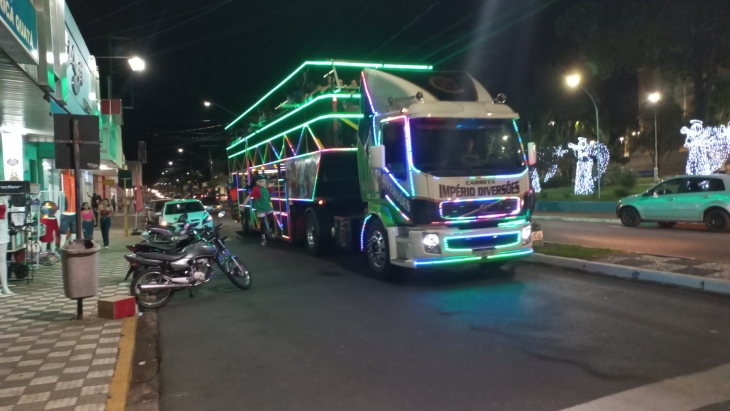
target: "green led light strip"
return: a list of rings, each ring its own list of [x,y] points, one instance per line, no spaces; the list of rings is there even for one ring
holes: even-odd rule
[[[313,123],[324,119],[333,118],[351,118],[356,119],[362,118],[362,114],[340,114],[336,113],[334,114],[329,114],[318,117],[305,123],[292,128],[277,135],[266,140],[234,154],[228,156],[228,158],[232,158],[238,155],[254,149],[259,146],[266,144],[275,139],[283,136],[297,130],[308,126]]]
[[[343,62],[344,61],[306,61],[274,88],[265,95],[252,106],[227,126],[226,125],[225,131],[230,128],[258,106],[276,91],[283,86],[303,69],[308,65],[317,66],[333,66],[366,68],[404,70],[432,70],[434,66],[426,65],[415,65],[395,64],[373,63]]]
[[[243,143],[247,140],[255,135],[260,133],[272,126],[278,123],[300,111],[314,103],[320,100],[328,98],[356,98],[358,99],[362,96],[359,94],[327,94],[319,96],[294,110],[264,127],[252,133],[231,145],[231,146],[226,149],[229,150],[238,145]]]

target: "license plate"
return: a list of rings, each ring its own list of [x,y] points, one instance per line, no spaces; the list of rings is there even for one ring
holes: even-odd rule
[[[491,256],[495,254],[495,250],[491,249],[477,249],[475,250],[474,251],[474,256],[477,257],[486,257]]]
[[[535,241],[539,241],[543,239],[543,232],[541,231],[537,231],[532,233],[532,240]]]

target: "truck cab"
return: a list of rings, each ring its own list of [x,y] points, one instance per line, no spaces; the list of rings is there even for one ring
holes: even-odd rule
[[[532,253],[530,220],[535,198],[529,183],[528,156],[516,125],[517,114],[505,104],[502,96],[495,100],[472,76],[462,72],[413,72],[396,74],[365,68],[362,73],[364,116],[360,123],[359,169],[363,198],[368,204],[368,212],[362,228],[361,247],[372,270],[387,275],[391,265],[413,268],[459,263],[489,263]]]

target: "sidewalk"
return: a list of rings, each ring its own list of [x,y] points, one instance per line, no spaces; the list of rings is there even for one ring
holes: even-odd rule
[[[122,324],[122,320],[111,321],[97,318],[96,301],[100,298],[119,294],[128,296],[128,283],[122,283],[127,264],[123,257],[126,244],[133,244],[139,237],[123,238],[122,219],[117,219],[110,234],[110,248],[100,250],[99,296],[84,300],[84,320],[76,321],[76,301],[64,297],[60,261],[51,267],[39,266],[34,281],[28,284],[24,282],[11,283],[14,296],[0,298],[0,411],[61,410],[89,411],[105,409],[110,385],[116,364]],[[101,234],[97,227],[94,238],[100,240]]]

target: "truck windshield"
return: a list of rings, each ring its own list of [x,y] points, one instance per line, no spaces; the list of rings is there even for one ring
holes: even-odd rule
[[[410,120],[414,166],[421,171],[437,176],[487,175],[516,173],[525,168],[525,162],[518,136],[510,119],[447,119],[419,118]]]

